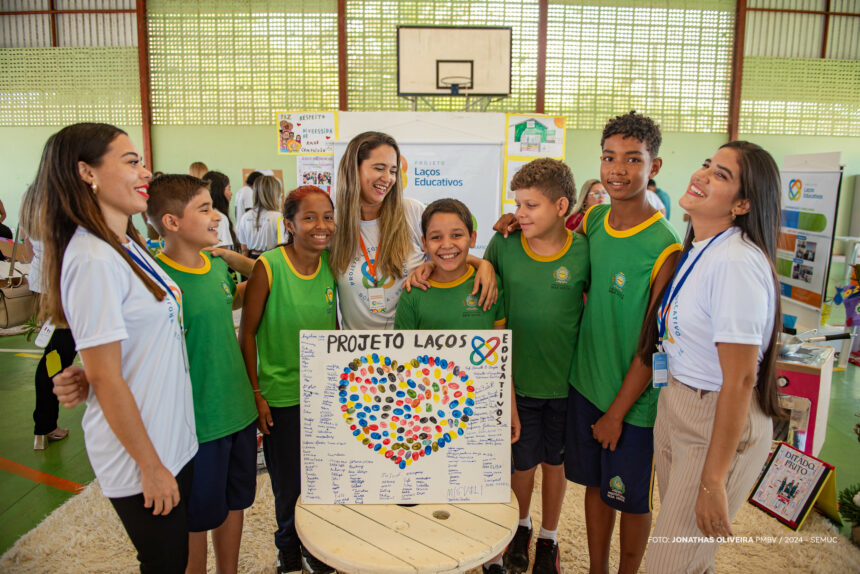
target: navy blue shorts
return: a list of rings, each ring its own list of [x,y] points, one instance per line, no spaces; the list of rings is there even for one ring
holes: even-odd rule
[[[600,487],[601,499],[609,506],[620,511],[633,514],[642,514],[651,512],[654,470],[653,461],[653,428],[636,426],[623,421],[621,434],[614,451],[604,448],[593,436],[591,427],[604,413],[572,387],[568,399],[565,471],[568,480],[590,487]]]
[[[567,398],[543,399],[524,397],[516,395],[516,404],[521,426],[520,439],[512,445],[512,455],[515,470],[522,471],[530,470],[540,463],[559,465],[564,462],[564,437],[567,414]]]
[[[227,517],[230,510],[242,510],[251,506],[255,500],[256,482],[256,420],[245,428],[230,435],[200,444],[194,459],[194,474],[188,506],[188,527],[190,532],[204,532],[219,527]]]

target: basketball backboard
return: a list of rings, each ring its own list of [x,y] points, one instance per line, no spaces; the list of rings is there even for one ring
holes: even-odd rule
[[[430,96],[453,95],[499,97],[509,95],[511,82],[511,49],[512,29],[507,27],[398,26],[398,96]]]

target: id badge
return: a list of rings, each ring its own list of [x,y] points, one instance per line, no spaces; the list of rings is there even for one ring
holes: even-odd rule
[[[43,325],[39,332],[39,334],[35,340],[35,344],[37,347],[44,348],[48,345],[56,328],[50,321],[46,321]]]
[[[655,352],[652,356],[652,366],[653,370],[652,381],[653,388],[661,388],[667,386],[669,373],[668,368],[668,358],[666,353],[660,352]]]
[[[370,312],[375,313],[383,312],[386,310],[385,305],[385,297],[384,288],[378,287],[374,288],[369,288],[367,292],[368,294],[368,301]]]

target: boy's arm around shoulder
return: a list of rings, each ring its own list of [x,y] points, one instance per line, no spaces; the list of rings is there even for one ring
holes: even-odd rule
[[[603,447],[614,451],[622,430],[622,423],[627,413],[645,390],[651,379],[652,371],[650,367],[645,365],[637,353],[634,357],[627,371],[618,394],[606,412],[592,427],[594,437]],[[652,284],[648,308],[656,304],[657,299],[671,279],[678,261],[679,252],[675,251],[665,259]]]

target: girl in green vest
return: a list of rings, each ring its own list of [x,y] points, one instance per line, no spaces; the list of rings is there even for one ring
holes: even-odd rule
[[[278,527],[274,538],[279,551],[279,572],[290,572],[304,567],[309,572],[332,571],[300,547],[294,521],[294,510],[300,490],[299,334],[301,329],[336,330],[336,285],[328,264],[328,244],[335,230],[333,204],[328,194],[316,186],[302,186],[290,193],[285,201],[283,210],[285,230],[289,235],[287,243],[261,254],[255,264],[247,286],[239,334],[240,345],[259,414],[258,426],[263,435],[263,448],[273,490]]]

